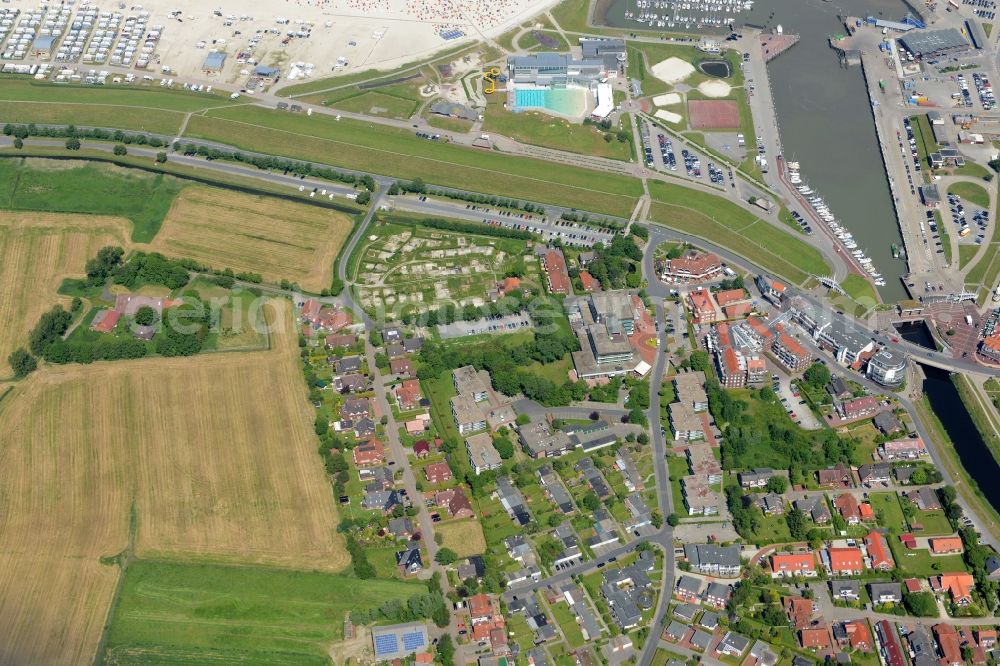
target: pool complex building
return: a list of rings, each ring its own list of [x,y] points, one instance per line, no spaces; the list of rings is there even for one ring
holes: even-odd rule
[[[623,40],[611,39],[581,39],[583,57],[578,59],[567,53],[541,53],[524,56],[512,56],[508,58],[508,107],[515,111],[528,110],[542,110],[568,117],[579,118],[586,115],[592,99],[596,101],[590,115],[601,120],[614,110],[612,89],[608,81],[624,73],[625,47]]]

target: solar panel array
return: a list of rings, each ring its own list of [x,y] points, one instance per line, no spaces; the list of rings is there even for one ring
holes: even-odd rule
[[[413,631],[402,634],[403,643],[405,650],[414,650],[425,645],[424,635],[422,631]]]
[[[376,635],[374,638],[375,647],[377,655],[390,654],[395,653],[398,649],[398,643],[394,634],[385,634],[381,635]]]

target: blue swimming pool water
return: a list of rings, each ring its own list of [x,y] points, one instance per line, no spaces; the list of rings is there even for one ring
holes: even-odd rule
[[[585,102],[585,90],[577,88],[525,89],[519,88],[515,90],[515,110],[536,109],[547,109],[564,115],[573,116],[578,115],[582,112]]]

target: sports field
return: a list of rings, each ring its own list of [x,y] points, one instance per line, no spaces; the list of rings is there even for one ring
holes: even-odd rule
[[[427,591],[419,581],[377,580],[360,581],[346,576],[315,572],[298,572],[257,567],[242,567],[137,561],[129,565],[120,602],[111,621],[104,661],[110,665],[162,663],[181,664],[329,664],[327,652],[331,643],[342,638],[344,619],[349,610],[365,610],[391,599],[404,600]],[[357,594],[358,586],[363,584],[363,594]]]
[[[56,297],[57,289],[63,278],[81,276],[86,262],[99,248],[109,244],[126,245],[132,225],[122,218],[44,213],[31,213],[0,211],[0,297],[0,378],[11,373],[6,358],[18,346],[26,345],[28,333],[42,313],[58,301],[68,306],[69,300]]]
[[[246,271],[260,273],[266,281],[277,282],[283,279],[298,283],[306,290],[318,292],[329,287],[333,276],[333,262],[351,229],[353,222],[348,215],[320,207],[273,198],[199,186],[185,189],[175,200],[160,231],[152,243],[152,248],[169,256],[190,258],[219,269],[230,267],[237,272]]]
[[[452,145],[447,142],[422,139],[405,130],[345,119],[338,121],[329,116],[292,114],[255,107],[234,107],[192,116],[184,135],[218,142],[264,153],[298,158],[405,179],[423,178],[431,184],[466,189],[477,192],[564,205],[584,210],[628,217],[642,191],[640,181],[635,178],[566,165]]]
[[[311,410],[306,399],[288,302],[276,300],[272,307],[284,330],[273,334],[269,351],[204,355],[196,358],[152,359],[42,368],[0,402],[0,478],[4,478],[0,550],[5,561],[0,578],[0,663],[78,663],[87,660],[95,648],[115,581],[115,570],[98,564],[98,557],[119,553],[127,543],[130,504],[136,506],[136,555],[187,560],[253,563],[334,572],[348,565],[348,556],[336,531],[337,514],[330,488],[316,452]]]

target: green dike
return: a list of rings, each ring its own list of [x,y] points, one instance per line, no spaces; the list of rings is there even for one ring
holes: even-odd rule
[[[405,602],[412,596],[427,593],[424,583],[392,580],[359,580],[350,576],[246,566],[201,565],[139,560],[128,565],[119,602],[110,620],[104,654],[97,656],[100,664],[329,664],[328,645],[343,638],[343,621],[349,611],[373,609],[390,600]]]
[[[191,116],[185,136],[224,143],[245,150],[297,158],[409,180],[419,177],[432,184],[511,198],[549,203],[628,218],[642,190],[640,181],[635,178],[490,151],[484,151],[419,138],[407,130],[346,119],[338,121],[331,117],[315,115],[311,117],[255,107],[237,107],[209,112],[207,116]]]
[[[674,184],[650,181],[649,186],[653,202],[650,211],[651,221],[705,239],[726,248],[769,271],[798,284],[804,283],[810,274],[829,275],[832,271],[820,252],[802,240],[762,220],[743,208],[721,197],[688,189]]]
[[[10,123],[70,124],[137,130],[173,135],[178,131],[186,113],[225,103],[225,98],[214,94],[198,93],[155,87],[137,86],[133,87],[60,85],[0,77],[0,119]]]

